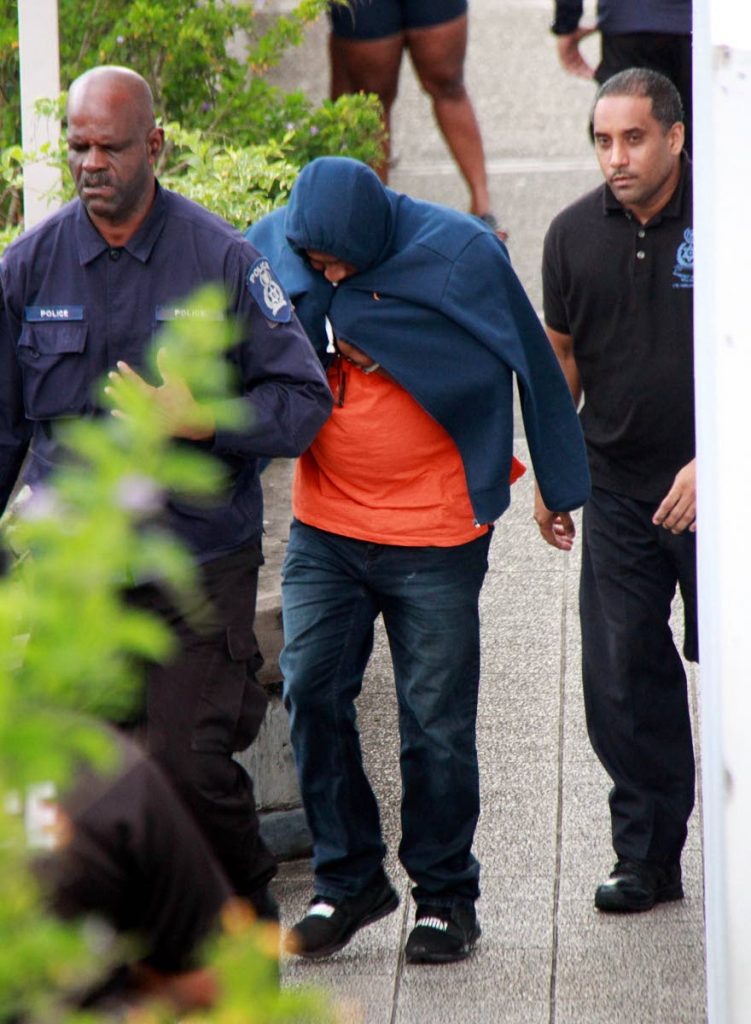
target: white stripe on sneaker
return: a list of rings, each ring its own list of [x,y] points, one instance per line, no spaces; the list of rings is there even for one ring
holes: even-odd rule
[[[333,904],[322,901],[312,905],[307,911],[305,917],[317,917],[330,918],[334,913],[336,908]]]
[[[423,917],[416,922],[416,927],[424,927],[446,932],[448,928],[448,922],[438,917]]]

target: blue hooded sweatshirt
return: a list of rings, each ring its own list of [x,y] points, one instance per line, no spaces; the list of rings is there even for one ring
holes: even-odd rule
[[[472,508],[478,523],[494,522],[508,507],[513,434],[513,374],[517,376],[525,431],[537,480],[548,509],[567,512],[584,504],[590,492],[590,480],[582,435],[571,395],[542,326],[512,268],[502,242],[477,219],[442,206],[413,199],[384,187],[374,172],[364,164],[347,158],[323,157],[306,166],[295,181],[287,207],[271,213],[249,229],[246,236],[270,260],[292,300],[300,320],[325,364],[327,360],[327,317],[336,336],[356,346],[380,364],[450,434],[462,456]],[[336,287],[308,264],[305,249],[330,254],[358,269]]]

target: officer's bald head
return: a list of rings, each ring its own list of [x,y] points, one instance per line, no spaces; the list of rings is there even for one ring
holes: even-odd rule
[[[136,72],[126,67],[104,65],[89,70],[74,80],[70,87],[68,97],[68,117],[85,104],[91,104],[115,117],[120,117],[125,113],[147,131],[155,124],[152,92],[146,80]]]
[[[153,201],[155,193],[155,167],[163,147],[163,131],[155,123],[151,91],[143,77],[126,67],[101,66],[86,72],[72,83],[68,96],[67,131],[69,164],[79,195],[96,227],[111,245],[123,245],[144,219]]]

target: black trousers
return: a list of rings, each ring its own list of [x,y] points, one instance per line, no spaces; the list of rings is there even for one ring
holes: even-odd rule
[[[695,534],[674,535],[650,522],[656,507],[596,487],[584,510],[580,603],[584,695],[588,732],[593,748],[613,782],[610,798],[613,846],[618,857],[639,859],[661,864],[678,862],[686,837],[688,820],[694,804],[695,770],[685,671],[669,625],[671,601],[680,585],[685,610],[685,657],[698,661]]]
[[[595,72],[596,81],[601,84],[620,71],[633,67],[649,68],[662,73],[671,80],[679,92],[684,110],[686,134],[686,152],[692,154],[692,56],[691,37],[687,35],[652,33],[632,33],[620,35],[601,35],[601,62]]]
[[[168,663],[149,665],[138,733],[145,736],[147,749],[166,774],[195,819],[230,882],[239,896],[249,897],[276,873],[276,862],[260,837],[252,780],[231,755],[248,747],[258,734],[267,707],[267,696],[253,674],[261,661],[253,631],[259,565],[263,562],[259,546],[253,545],[200,566],[199,584],[178,607],[174,598],[152,584],[136,587],[128,594],[131,603],[162,615],[175,634],[178,647]]]

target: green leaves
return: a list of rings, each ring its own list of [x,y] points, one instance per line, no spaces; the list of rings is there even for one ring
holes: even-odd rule
[[[348,96],[316,106],[300,90],[288,93],[268,81],[267,74],[303,38],[307,27],[325,12],[329,0],[303,0],[282,16],[266,14],[263,2],[228,3],[215,0],[59,0],[61,82],[65,90],[78,74],[100,63],[128,65],[142,73],[152,87],[157,113],[167,126],[167,151],[159,169],[160,178],[172,188],[196,200],[242,229],[285,200],[298,169],[319,155],[347,155],[370,163],[380,158],[382,129],[379,102],[375,96]],[[14,0],[0,0],[0,63],[0,117],[0,253],[21,228],[20,134],[16,16]],[[72,197],[72,184],[66,171],[61,199]],[[65,166],[65,148],[59,153],[48,158]],[[54,114],[56,103],[45,101],[46,113]]]

